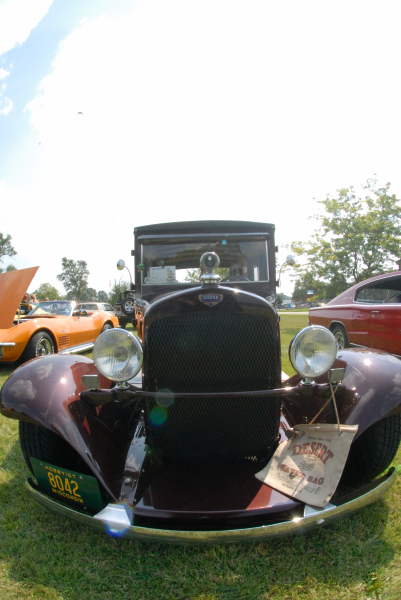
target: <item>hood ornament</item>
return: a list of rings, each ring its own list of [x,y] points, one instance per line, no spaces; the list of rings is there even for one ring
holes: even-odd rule
[[[217,269],[220,263],[220,259],[218,255],[214,252],[207,252],[202,255],[200,262],[201,274],[200,279],[203,286],[212,284],[217,286],[220,284],[221,278],[217,273],[214,273],[214,270]]]

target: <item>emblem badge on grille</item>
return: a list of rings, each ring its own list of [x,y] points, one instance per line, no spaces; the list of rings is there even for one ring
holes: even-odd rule
[[[221,294],[202,294],[200,295],[199,296],[199,300],[206,305],[210,307],[212,307],[216,305],[222,301],[223,299],[223,295]]]

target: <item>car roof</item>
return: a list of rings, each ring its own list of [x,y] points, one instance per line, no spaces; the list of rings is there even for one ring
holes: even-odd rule
[[[388,278],[390,279],[396,276],[401,277],[401,271],[399,270],[375,276],[362,281],[352,286],[340,294],[332,300],[328,302],[326,306],[332,304],[338,304],[342,303],[343,298],[349,300],[348,296],[352,295],[353,296],[356,291],[362,287],[368,286],[376,281],[384,280],[384,279]],[[346,298],[343,296],[347,296]]]
[[[227,232],[227,231],[241,233],[262,232],[267,229],[274,230],[275,226],[273,224],[257,222],[247,221],[213,220],[205,220],[203,221],[188,221],[161,223],[135,227],[134,234],[139,235],[163,233],[169,232],[170,233],[190,233],[191,231],[201,233]]]

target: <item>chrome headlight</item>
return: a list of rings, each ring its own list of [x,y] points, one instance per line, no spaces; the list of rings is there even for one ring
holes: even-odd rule
[[[332,333],[327,329],[321,326],[314,325],[305,328],[298,333],[293,339],[289,348],[289,355],[292,366],[297,372],[307,378],[314,378],[320,376],[330,369],[334,362],[336,357],[337,349],[336,341]]]
[[[143,357],[141,344],[133,334],[123,329],[116,328],[107,330],[98,337],[95,343],[93,351],[93,360],[99,372],[107,378],[114,381],[121,382],[127,381],[135,376],[141,370]]]

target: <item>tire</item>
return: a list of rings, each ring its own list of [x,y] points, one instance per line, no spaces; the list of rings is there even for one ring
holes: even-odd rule
[[[349,342],[346,330],[345,330],[344,326],[340,325],[335,325],[331,330],[336,340],[338,350],[341,350],[349,347]]]
[[[105,323],[102,328],[101,333],[102,333],[108,330],[113,328],[113,326],[109,323]]]
[[[53,432],[42,427],[29,422],[19,421],[19,435],[21,448],[26,464],[33,475],[33,469],[30,461],[30,457],[64,468],[79,472],[85,474],[92,474],[87,466],[81,458],[69,444]]]
[[[364,483],[370,481],[382,473],[392,462],[398,450],[401,439],[401,414],[399,413],[385,418],[381,420],[373,425],[359,436],[356,441],[352,444],[346,465],[343,475],[343,479],[348,483]]]
[[[24,362],[40,356],[54,354],[54,344],[52,339],[48,333],[44,332],[38,332],[30,339],[23,353],[23,360]]]
[[[133,316],[135,313],[135,299],[131,297],[126,297],[121,303],[121,309],[123,313],[127,316]]]

